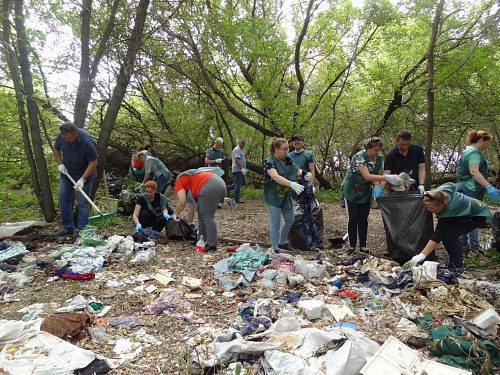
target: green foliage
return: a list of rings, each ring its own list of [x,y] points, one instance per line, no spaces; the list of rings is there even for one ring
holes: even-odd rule
[[[342,192],[338,189],[317,189],[315,193],[316,196],[320,202],[324,203],[328,202],[330,203],[339,202],[342,198]]]
[[[11,189],[2,189],[2,193],[0,195],[0,219],[3,221],[8,221],[13,222],[31,220],[42,220],[42,214],[35,196],[32,192],[28,192],[25,190],[19,189],[15,190]]]
[[[262,199],[263,195],[263,189],[258,189],[252,186],[242,186],[240,192],[240,196],[251,199]]]

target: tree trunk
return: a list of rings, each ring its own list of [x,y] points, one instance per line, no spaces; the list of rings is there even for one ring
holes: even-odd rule
[[[33,189],[43,213],[45,220],[50,222],[55,220],[56,216],[56,212],[52,196],[52,192],[50,186],[46,160],[44,154],[43,145],[38,118],[38,107],[34,97],[34,93],[31,70],[29,59],[28,46],[24,23],[24,10],[22,0],[15,0],[15,27],[16,29],[22,80],[24,87],[22,87],[17,65],[16,60],[9,47],[10,35],[10,25],[9,21],[10,1],[3,1],[4,50],[12,76],[16,93],[19,118],[21,127],[24,147],[29,166],[30,166],[31,182]],[[23,97],[26,96],[26,106],[28,114],[29,128],[26,122],[26,115]]]
[[[106,163],[106,152],[116,120],[132,74],[135,61],[142,40],[147,13],[149,8],[150,0],[141,0],[139,4],[134,24],[134,28],[132,32],[125,59],[120,68],[120,72],[110,101],[109,106],[103,121],[97,142],[98,161],[97,170],[97,176],[94,180],[92,190],[92,197],[94,197],[99,183],[103,175]]]
[[[427,131],[425,153],[425,168],[426,174],[425,185],[426,189],[429,189],[431,184],[431,153],[433,141],[434,125],[434,76],[435,72],[434,61],[434,51],[436,43],[439,25],[441,19],[441,15],[444,7],[445,0],[440,0],[437,6],[433,23],[431,36],[427,52],[427,72],[428,76],[427,83]]]
[[[82,21],[81,28],[81,55],[80,78],[74,109],[74,124],[80,128],[84,128],[87,115],[87,111],[91,96],[94,86],[99,64],[106,49],[112,31],[115,26],[115,17],[121,0],[114,0],[110,13],[109,19],[105,30],[101,37],[97,51],[91,65],[90,62],[90,27],[92,7],[92,0],[83,0],[81,16]]]

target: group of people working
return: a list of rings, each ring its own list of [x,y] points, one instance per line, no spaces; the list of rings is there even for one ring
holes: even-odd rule
[[[370,137],[364,141],[364,148],[353,156],[341,187],[348,218],[349,254],[354,251],[359,237],[359,250],[368,253],[367,240],[368,218],[372,196],[381,197],[387,183],[396,187],[405,183],[399,175],[403,172],[409,175],[412,183],[410,190],[423,195],[423,204],[438,217],[438,224],[432,237],[421,253],[413,257],[412,264],[421,263],[442,241],[449,255],[451,265],[459,269],[464,265],[462,248],[470,242],[471,251],[479,250],[477,228],[491,220],[489,209],[482,201],[485,192],[494,200],[498,200],[498,190],[487,181],[487,163],[482,153],[493,138],[488,132],[472,130],[468,135],[466,148],[459,160],[457,171],[458,184],[447,184],[429,192],[425,192],[425,160],[422,147],[411,143],[411,134],[406,131],[399,132],[395,140],[396,146],[387,153],[384,162],[381,153],[383,143],[379,137]],[[245,139],[240,139],[232,154],[232,170],[235,180],[234,184],[227,186],[221,177],[224,173],[221,168],[224,160],[223,139],[217,137],[213,147],[206,150],[205,167],[186,171],[177,176],[175,190],[178,200],[175,208],[170,207],[164,193],[171,180],[171,174],[162,162],[151,155],[151,145],[142,146],[132,157],[131,166],[136,177],[144,185],[144,192],[138,199],[133,215],[136,231],[148,226],[160,232],[169,219],[180,221],[179,215],[188,205],[188,222],[193,226],[194,210],[198,212],[198,234],[203,236],[207,243],[206,251],[215,250],[218,246],[215,213],[227,191],[235,190],[235,201],[240,203],[240,189],[246,182]],[[313,154],[304,148],[304,138],[299,133],[292,137],[293,149],[290,153],[289,142],[284,138],[274,136],[269,145],[269,156],[263,161],[264,177],[264,189],[263,198],[270,216],[270,236],[272,248],[275,252],[295,250],[287,243],[287,237],[294,221],[294,193],[298,195],[316,179]],[[61,234],[73,234],[75,230],[73,223],[71,197],[74,188],[89,194],[97,163],[96,145],[89,133],[71,123],[63,123],[54,145],[54,153],[60,175],[59,201],[63,227]],[[77,192],[78,210],[78,230],[83,229],[88,222],[91,205]],[[79,182],[73,186],[68,176]],[[281,215],[285,221],[280,227]]]

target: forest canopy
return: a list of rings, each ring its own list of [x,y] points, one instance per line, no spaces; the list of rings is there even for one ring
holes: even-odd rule
[[[475,0],[405,1],[368,0],[363,2],[338,0],[278,1],[108,1],[82,0],[77,2],[4,0],[2,4],[0,82],[1,185],[31,186],[47,220],[53,215],[51,182],[56,181],[56,166],[50,149],[62,121],[71,121],[92,133],[98,144],[98,177],[107,169],[123,175],[127,174],[131,154],[139,145],[150,143],[169,169],[178,171],[203,165],[205,150],[220,136],[227,156],[240,138],[245,138],[250,181],[258,185],[262,182],[262,160],[267,156],[269,140],[274,136],[292,137],[296,132],[303,135],[316,160],[318,183],[323,188],[338,188],[352,155],[361,148],[364,139],[375,134],[384,140],[384,153],[392,149],[397,131],[407,128],[413,135],[413,142],[425,147],[428,172],[426,184],[455,175],[457,158],[464,149],[467,134],[471,129],[486,130],[495,137],[485,154],[494,181],[498,175],[500,156],[498,121],[500,112],[498,90],[500,86],[499,7],[496,1]]]

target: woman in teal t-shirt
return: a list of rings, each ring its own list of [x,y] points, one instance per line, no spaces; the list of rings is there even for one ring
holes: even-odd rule
[[[485,190],[493,200],[498,200],[498,195],[495,188],[487,182],[488,170],[488,163],[483,156],[482,151],[487,148],[493,137],[488,132],[473,130],[469,132],[466,143],[467,147],[460,157],[457,167],[457,179],[459,183],[457,186],[458,191],[467,196],[478,199],[483,200]],[[459,237],[462,247],[466,247],[470,239],[470,251],[479,251],[478,229],[477,228]]]
[[[438,244],[442,242],[449,256],[450,263],[447,267],[454,268],[460,273],[463,269],[463,252],[459,237],[461,235],[479,227],[492,220],[492,216],[487,205],[480,200],[469,197],[457,191],[458,185],[451,183],[447,183],[435,189],[424,194],[423,204],[426,206],[428,211],[435,214],[438,220],[436,228],[431,238],[420,254],[414,256],[410,261],[413,266],[423,262],[428,255],[434,251]]]
[[[349,248],[347,254],[351,254],[355,251],[358,234],[359,235],[360,251],[365,253],[369,253],[367,246],[368,217],[370,209],[370,202],[372,195],[372,184],[375,185],[375,197],[383,196],[382,190],[380,186],[380,182],[386,181],[395,186],[397,186],[403,183],[402,179],[395,175],[379,175],[382,169],[382,164],[383,158],[380,154],[383,144],[380,138],[376,137],[370,137],[363,142],[365,150],[360,151],[353,156],[347,173],[341,185],[342,195],[345,200],[345,206],[348,218],[348,226]]]
[[[269,149],[270,156],[263,161],[265,179],[265,183],[263,199],[268,209],[271,221],[270,228],[270,235],[272,247],[274,252],[278,253],[279,249],[287,251],[295,251],[292,247],[286,243],[288,234],[294,221],[294,215],[292,199],[292,190],[299,194],[304,190],[304,186],[293,181],[299,175],[303,174],[306,181],[310,181],[312,176],[310,172],[302,171],[292,160],[288,155],[289,149],[288,142],[283,138],[274,137],[271,141]],[[281,233],[279,226],[282,214],[284,218],[284,223],[281,228]]]

